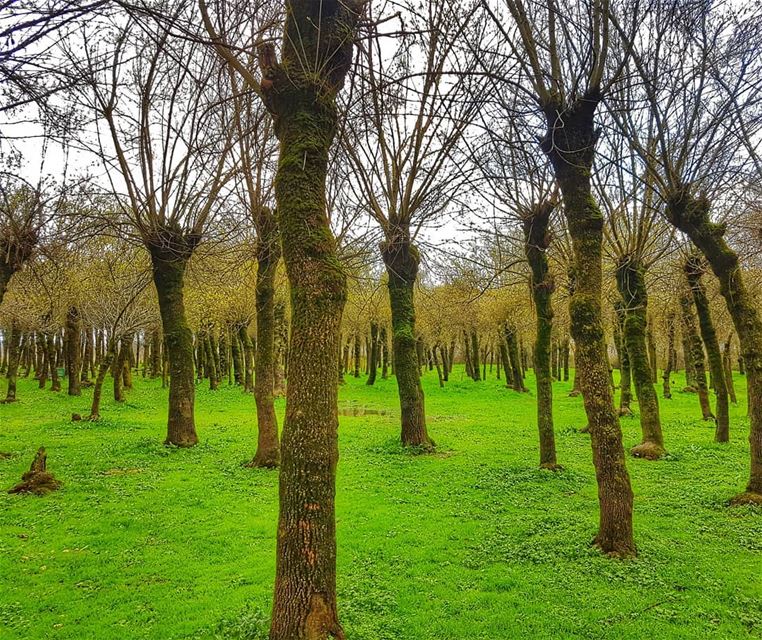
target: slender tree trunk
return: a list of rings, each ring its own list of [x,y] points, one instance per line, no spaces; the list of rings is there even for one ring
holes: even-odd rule
[[[111,367],[115,356],[116,344],[116,340],[112,337],[105,354],[99,363],[99,368],[94,386],[90,415],[88,419],[92,421],[96,421],[100,419],[100,405],[102,394],[102,390],[106,375]]]
[[[570,106],[545,105],[548,133],[541,143],[552,164],[563,198],[564,210],[573,247],[574,265],[574,292],[570,301],[571,332],[575,343],[575,365],[580,377],[580,384],[589,425],[600,507],[600,521],[595,543],[604,553],[626,556],[635,553],[632,518],[633,495],[625,462],[621,431],[614,407],[609,377],[601,310],[603,217],[592,195],[590,178],[595,151],[596,134],[594,116],[600,97],[598,93],[590,92]]]
[[[517,337],[516,336],[516,328],[511,324],[507,322],[503,324],[503,334],[507,349],[507,356],[511,371],[510,380],[510,385],[516,392],[526,392],[527,390],[523,382],[523,378]],[[509,367],[506,363],[505,369],[507,385],[509,376],[507,375]]]
[[[667,342],[668,340],[667,351],[666,366],[663,373],[663,397],[666,399],[671,399],[671,375],[676,366],[675,335],[675,314],[671,311],[667,317]]]
[[[554,205],[547,201],[534,206],[530,215],[525,216],[523,222],[525,252],[531,271],[531,289],[536,315],[536,334],[533,357],[533,363],[537,389],[537,420],[539,435],[540,467],[553,470],[558,468],[554,435],[551,360],[551,338],[553,326],[552,294],[555,287],[552,275],[549,269],[546,253],[550,240],[548,229]]]
[[[274,404],[275,374],[275,280],[280,254],[280,248],[277,225],[274,213],[268,209],[258,212],[256,217],[258,234],[257,255],[256,305],[257,319],[256,337],[257,343],[254,392],[257,411],[258,440],[256,453],[250,464],[255,467],[274,468],[280,464],[280,448],[277,419]]]
[[[734,384],[732,364],[732,340],[733,334],[730,333],[725,344],[724,355],[725,378],[730,399],[733,404],[737,404],[737,398]]]
[[[286,320],[286,310],[285,303],[281,301],[276,301],[274,306],[276,335],[274,361],[274,393],[276,397],[284,396],[286,392],[286,383],[288,352],[288,328]]]
[[[21,330],[18,322],[14,319],[11,323],[11,328],[7,340],[7,368],[6,372],[7,384],[7,391],[4,403],[11,403],[17,401],[17,376],[21,346]]]
[[[623,302],[624,318],[622,333],[624,343],[633,375],[638,402],[642,435],[642,442],[631,450],[632,456],[655,460],[663,456],[665,452],[660,419],[658,399],[653,383],[653,372],[651,368],[650,350],[647,343],[647,293],[645,283],[645,270],[634,256],[623,256],[617,266],[617,284]]]
[[[242,324],[239,329],[239,337],[242,347],[242,362],[244,381],[244,392],[254,392],[254,387],[252,363],[254,356],[254,348],[250,337],[248,333],[248,325]]]
[[[723,362],[719,343],[712,319],[709,302],[701,279],[705,269],[702,259],[696,254],[687,259],[684,268],[697,313],[702,341],[706,350],[709,368],[713,379],[716,402],[716,419],[715,442],[723,443],[729,441],[729,402]]]
[[[370,386],[375,384],[377,372],[377,364],[379,348],[379,340],[378,335],[379,331],[378,324],[374,322],[370,322],[370,343],[369,366],[369,375],[366,384]]]
[[[198,443],[194,417],[195,391],[193,357],[193,337],[187,321],[184,303],[184,283],[186,267],[197,240],[184,238],[179,232],[162,230],[157,233],[157,238],[148,241],[147,245],[151,255],[154,281],[157,293],[169,366],[169,390],[167,435],[164,443],[186,448]]]
[[[437,342],[432,348],[432,358],[437,372],[438,380],[440,388],[443,388],[445,386],[443,374],[439,359],[437,356],[437,349],[439,348],[441,352],[441,347]]]
[[[381,352],[382,372],[381,376],[383,380],[388,378],[388,344],[386,327],[384,325],[380,330]]]
[[[210,390],[214,391],[218,390],[219,384],[218,372],[216,360],[214,352],[214,347],[212,339],[212,329],[211,327],[203,334],[203,345],[205,349],[206,360],[207,364]]]
[[[401,412],[401,440],[403,445],[432,449],[435,445],[428,434],[426,426],[424,393],[420,380],[420,374],[416,335],[416,315],[414,301],[414,289],[419,269],[419,253],[404,230],[389,231],[381,247],[382,257],[387,269],[392,321],[393,345],[393,353]]]
[[[626,313],[622,301],[615,303],[614,341],[619,361],[620,379],[620,393],[619,416],[628,416],[632,415],[631,407],[632,391],[632,379],[631,374],[632,370],[629,356],[624,339],[624,322]]]
[[[475,381],[481,381],[480,369],[481,367],[480,362],[479,343],[477,334],[475,330],[472,330],[471,335],[471,351],[472,363],[471,367],[473,372],[473,377]]]
[[[693,308],[692,294],[686,290],[681,295],[680,302],[683,320],[683,327],[687,346],[689,350],[688,355],[701,410],[703,419],[707,420],[714,419],[709,402],[709,398],[705,370],[703,345],[696,326],[696,321]]]
[[[58,372],[56,346],[54,336],[53,334],[47,334],[45,339],[47,348],[48,364],[51,380],[51,391],[56,392],[61,392],[61,384]]]

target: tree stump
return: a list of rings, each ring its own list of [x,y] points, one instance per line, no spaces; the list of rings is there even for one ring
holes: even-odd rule
[[[22,482],[10,489],[8,493],[32,493],[36,495],[44,495],[52,491],[58,490],[61,486],[61,482],[46,470],[46,461],[47,455],[44,447],[40,447],[37,452],[30,468],[28,472],[24,473],[22,477]]]

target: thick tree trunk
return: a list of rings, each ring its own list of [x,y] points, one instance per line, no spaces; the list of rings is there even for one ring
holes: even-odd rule
[[[401,441],[403,445],[432,449],[435,445],[427,433],[424,394],[420,379],[420,373],[416,334],[416,315],[414,301],[414,289],[419,269],[419,257],[417,249],[403,230],[390,231],[381,246],[381,253],[387,270],[392,322],[393,353],[401,413]]]
[[[17,321],[14,319],[11,324],[11,328],[7,340],[7,369],[6,373],[7,383],[7,391],[4,403],[11,403],[17,401],[17,375],[19,363],[19,357],[21,349],[21,329]]]
[[[291,290],[291,329],[289,355],[289,381],[286,392],[286,412],[282,437],[276,578],[270,640],[324,640],[330,637],[344,639],[336,604],[335,476],[338,457],[337,363],[341,318],[346,298],[346,275],[338,258],[326,211],[325,184],[329,148],[336,132],[336,104],[305,82],[299,83],[291,73],[282,79],[271,98],[280,150],[275,189],[284,260]],[[309,17],[322,24],[313,3],[291,3],[286,25],[286,38],[297,44],[316,36],[305,21]],[[300,24],[308,33],[294,31]]]
[[[552,377],[551,368],[551,337],[553,326],[552,294],[555,287],[552,275],[549,270],[546,253],[550,240],[548,230],[551,214],[554,208],[553,204],[546,202],[535,205],[530,214],[524,217],[523,222],[525,252],[531,271],[531,289],[536,315],[536,334],[533,358],[533,363],[537,388],[537,420],[539,435],[540,467],[553,470],[558,468],[556,453],[553,419]]]
[[[753,502],[762,503],[762,321],[755,305],[745,286],[737,254],[728,246],[723,237],[725,230],[724,225],[711,223],[709,214],[710,204],[705,198],[696,198],[690,195],[687,188],[668,201],[667,216],[674,225],[689,236],[695,245],[701,250],[719,281],[720,289],[735,327],[746,366],[750,425],[750,476],[746,492],[736,497],[735,502]]]
[[[633,456],[654,460],[663,456],[665,452],[660,420],[658,398],[653,385],[653,372],[651,368],[650,348],[647,343],[647,292],[645,284],[645,270],[634,256],[623,256],[617,266],[617,285],[623,302],[624,320],[622,327],[622,336],[631,367],[638,403],[642,437],[642,442],[631,450]]]
[[[254,391],[257,410],[257,420],[258,436],[256,453],[250,464],[255,467],[274,468],[280,464],[280,448],[277,419],[274,404],[275,372],[275,280],[280,254],[280,247],[277,226],[274,213],[268,209],[257,212],[255,218],[258,233],[257,254],[256,306],[257,320],[256,336],[257,346],[255,365],[255,378]]]
[[[711,315],[709,302],[701,278],[706,269],[702,260],[697,254],[687,259],[684,268],[697,313],[702,341],[706,350],[709,369],[713,378],[716,401],[716,419],[715,442],[723,443],[729,441],[729,402],[723,362],[719,342]]]
[[[709,403],[709,397],[706,379],[703,345],[697,329],[693,306],[692,294],[686,290],[681,294],[680,303],[683,321],[683,329],[688,350],[687,354],[686,369],[689,361],[695,388],[697,392],[703,420],[715,419]]]
[[[596,471],[600,509],[600,521],[595,543],[604,553],[626,556],[636,552],[633,536],[632,511],[633,495],[625,462],[621,431],[614,407],[609,377],[601,310],[603,217],[592,195],[590,180],[596,141],[594,115],[601,96],[595,93],[589,93],[570,106],[545,105],[548,132],[541,144],[550,160],[563,197],[564,209],[573,247],[575,284],[570,303],[571,331],[575,344],[575,360],[590,430],[593,459]]]
[[[184,301],[184,278],[188,261],[197,242],[195,238],[187,238],[178,231],[159,230],[156,238],[148,239],[147,244],[152,260],[153,276],[158,298],[165,344],[169,365],[169,386],[168,425],[165,443],[181,447],[194,446],[198,442],[194,414],[195,394],[192,334],[187,322]]]

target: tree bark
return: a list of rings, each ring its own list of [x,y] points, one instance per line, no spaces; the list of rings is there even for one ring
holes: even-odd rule
[[[732,340],[733,334],[730,333],[724,347],[724,358],[725,376],[727,387],[731,402],[735,405],[737,402],[737,398],[734,384],[732,364]]]
[[[746,491],[735,498],[735,502],[751,502],[762,503],[762,321],[754,303],[745,286],[737,254],[724,241],[725,225],[710,222],[710,203],[705,197],[693,197],[688,189],[684,188],[673,195],[667,203],[666,214],[671,223],[686,234],[701,251],[709,263],[720,284],[720,291],[724,298],[739,338],[740,346],[746,367],[750,425],[750,476]]]
[[[425,449],[433,449],[435,444],[428,435],[426,426],[424,393],[420,380],[420,374],[416,335],[416,315],[414,301],[414,289],[419,267],[419,256],[417,248],[413,245],[403,229],[387,232],[386,240],[381,244],[381,254],[387,270],[392,322],[393,355],[401,412],[401,441],[404,446],[413,446]]]
[[[662,457],[665,453],[659,410],[658,398],[654,388],[650,348],[647,342],[647,292],[645,284],[645,269],[634,256],[628,255],[621,258],[617,266],[617,285],[623,302],[624,320],[622,327],[622,335],[632,372],[638,404],[642,437],[642,442],[631,450],[633,456],[654,460]]]
[[[554,470],[558,468],[556,453],[553,419],[553,409],[551,359],[551,337],[553,326],[552,294],[555,288],[554,281],[549,269],[546,252],[550,242],[549,225],[554,205],[548,201],[534,206],[530,213],[523,218],[524,244],[525,252],[531,271],[531,289],[536,315],[536,335],[534,347],[533,363],[537,388],[537,421],[539,434],[540,468]]]
[[[369,366],[369,375],[365,385],[371,386],[375,384],[377,374],[379,350],[379,331],[378,324],[374,322],[370,322],[370,343]]]
[[[550,104],[544,106],[548,133],[541,143],[552,164],[562,195],[569,232],[572,239],[575,283],[570,302],[571,331],[575,344],[575,365],[577,369],[590,431],[600,507],[600,521],[595,543],[604,553],[625,556],[636,554],[633,537],[632,513],[633,495],[625,462],[621,431],[614,407],[609,377],[601,310],[603,217],[592,195],[590,180],[597,136],[594,123],[595,110],[602,96],[591,90],[571,105]]]
[[[701,339],[696,328],[696,321],[693,309],[692,293],[686,290],[681,294],[680,303],[683,320],[683,329],[688,350],[687,354],[686,369],[689,362],[702,413],[702,419],[707,420],[714,419],[709,402],[709,398],[705,372],[704,353]]]
[[[277,224],[274,212],[264,208],[255,215],[258,236],[256,257],[258,265],[256,285],[256,302],[257,324],[256,332],[257,348],[255,362],[254,394],[257,411],[258,440],[256,453],[250,464],[255,467],[274,468],[280,464],[280,448],[277,419],[274,404],[275,372],[275,280],[280,254],[280,247]]]
[[[198,442],[194,415],[195,393],[192,334],[187,321],[184,303],[184,281],[187,264],[197,243],[197,238],[184,236],[179,230],[162,229],[156,232],[156,236],[145,241],[151,256],[154,283],[156,288],[169,367],[169,393],[167,433],[164,444],[186,447],[194,446]]]
[[[291,297],[291,320],[285,419],[282,434],[276,574],[270,640],[322,640],[345,637],[338,619],[336,597],[335,475],[338,458],[338,386],[336,373],[342,312],[347,297],[346,273],[338,257],[326,210],[326,179],[329,151],[337,130],[336,96],[351,65],[352,43],[360,8],[355,2],[315,3],[310,0],[291,0],[286,7],[282,65],[276,62],[272,44],[261,45],[262,98],[272,114],[280,148],[275,183],[276,209]]]
[[[19,356],[21,349],[21,329],[17,321],[13,319],[11,325],[10,333],[7,340],[7,369],[6,373],[7,385],[7,391],[4,403],[11,403],[17,401],[17,377],[19,362]]]
[[[703,343],[706,350],[709,368],[713,379],[716,402],[716,419],[715,442],[724,443],[729,441],[729,402],[723,362],[719,342],[711,315],[709,302],[706,291],[701,279],[705,271],[704,263],[698,255],[693,255],[688,258],[683,266],[693,298],[699,321],[699,327]]]

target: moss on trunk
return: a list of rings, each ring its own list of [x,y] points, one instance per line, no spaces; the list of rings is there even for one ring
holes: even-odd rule
[[[188,325],[184,303],[184,281],[187,264],[199,239],[186,236],[177,229],[163,229],[156,232],[155,236],[146,239],[152,263],[153,279],[156,288],[169,367],[169,392],[167,434],[164,443],[182,447],[192,447],[198,442],[194,415],[195,393],[193,351],[193,337]]]
[[[392,232],[387,232],[387,237],[381,246],[382,257],[387,270],[392,322],[393,355],[401,412],[401,441],[403,445],[431,449],[435,446],[428,434],[426,425],[424,393],[420,380],[420,365],[417,346],[416,331],[416,316],[414,298],[414,290],[419,268],[419,256],[417,250],[403,228]]]
[[[715,417],[716,421],[715,442],[725,443],[729,441],[729,401],[724,368],[719,342],[711,315],[709,301],[702,280],[705,269],[704,263],[700,256],[694,254],[688,257],[684,265],[684,269],[693,298],[699,321],[699,328],[706,352],[710,371],[713,380],[716,402]]]
[[[573,248],[574,291],[570,300],[571,333],[575,343],[575,367],[578,374],[590,429],[591,443],[598,487],[600,518],[595,544],[605,553],[621,556],[635,555],[632,518],[633,495],[625,462],[621,430],[614,407],[608,369],[601,309],[603,217],[592,195],[590,178],[597,136],[594,123],[594,114],[601,97],[598,93],[589,92],[571,105],[549,104],[544,106],[548,132],[540,144],[548,156],[563,197],[564,209]]]
[[[275,374],[275,280],[280,254],[280,244],[275,213],[267,208],[254,213],[258,236],[256,257],[258,266],[256,285],[256,302],[257,324],[256,334],[257,346],[255,365],[254,393],[257,410],[258,437],[256,454],[251,462],[251,466],[271,468],[277,467],[280,462],[280,448],[277,419],[274,404]]]
[[[679,191],[670,199],[666,210],[668,218],[675,226],[688,235],[707,260],[719,282],[720,288],[739,338],[740,346],[746,367],[750,426],[750,475],[746,491],[736,498],[737,502],[751,501],[762,502],[762,321],[753,299],[745,286],[737,254],[727,244],[724,238],[725,225],[712,223],[710,219],[710,203],[706,198],[693,196],[686,187]]]
[[[558,469],[554,434],[551,359],[551,337],[553,326],[552,296],[555,286],[548,264],[546,253],[550,241],[549,228],[550,217],[554,207],[552,203],[544,202],[533,207],[523,218],[524,244],[525,253],[531,270],[531,291],[536,314],[536,335],[533,356],[533,363],[537,387],[537,422],[539,434],[540,467],[550,469]]]
[[[691,374],[694,383],[693,387],[697,392],[703,420],[715,419],[709,403],[709,398],[705,367],[704,353],[701,339],[696,328],[696,321],[693,309],[693,301],[691,292],[686,290],[681,293],[680,302],[683,324],[684,339],[688,350],[686,354],[686,370],[690,365]]]
[[[659,412],[658,398],[653,385],[653,373],[651,366],[650,348],[647,343],[647,292],[645,284],[645,270],[640,262],[633,256],[623,256],[617,265],[616,277],[618,289],[622,298],[624,317],[622,328],[622,337],[629,359],[638,401],[642,438],[641,443],[631,450],[632,455],[649,459],[657,459],[663,456],[665,452]]]

